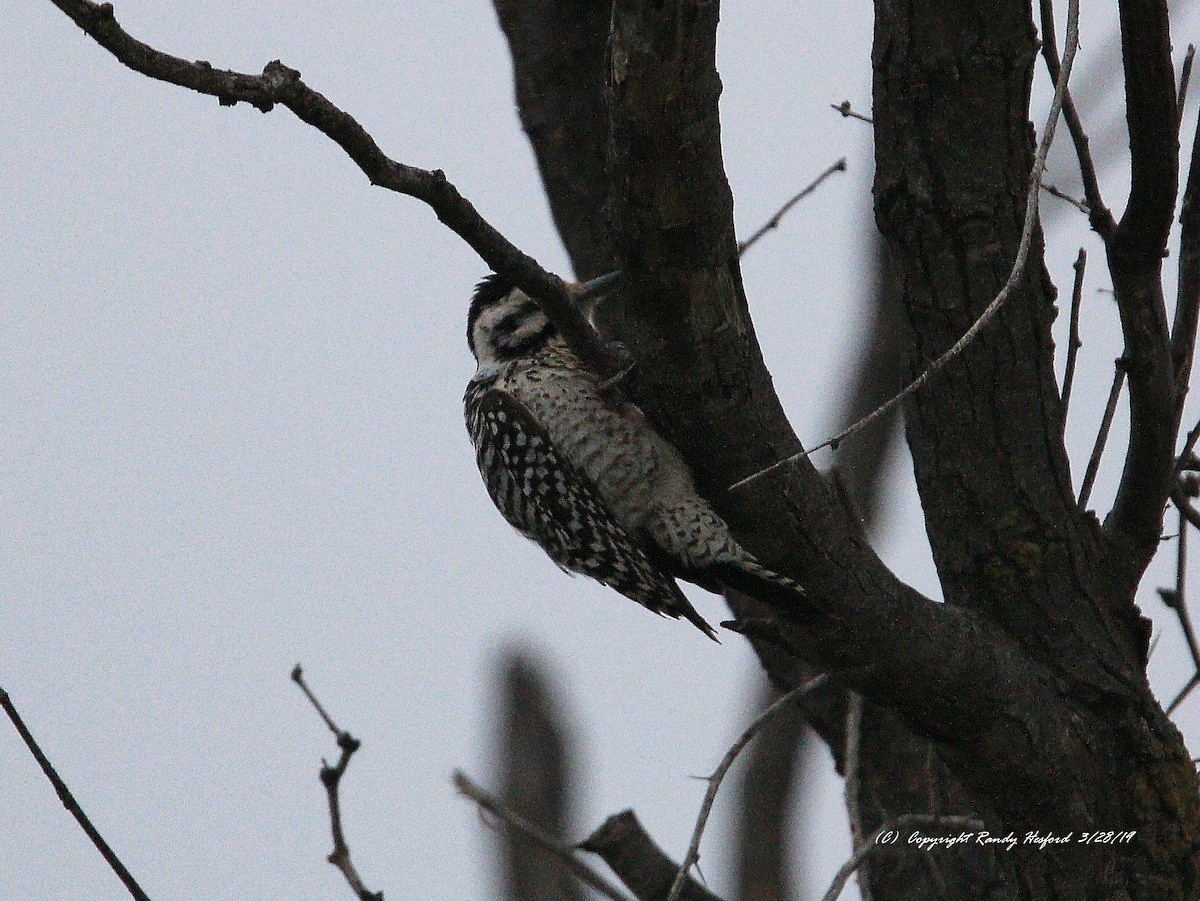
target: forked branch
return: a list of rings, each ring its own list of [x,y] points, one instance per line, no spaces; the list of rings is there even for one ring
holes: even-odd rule
[[[1106,238],[1107,255],[1123,332],[1130,403],[1130,424],[1128,448],[1112,513],[1105,522],[1108,534],[1119,539],[1110,555],[1131,581],[1138,577],[1157,549],[1163,510],[1170,488],[1178,423],[1176,413],[1178,392],[1161,273],[1178,190],[1178,144],[1176,84],[1171,55],[1168,12],[1165,0],[1120,0],[1119,7],[1131,165],[1131,186],[1128,203],[1115,232]]]
[[[1069,86],[1065,85],[1062,94],[1062,111],[1075,148],[1084,187],[1086,210],[1093,228],[1103,236],[1108,236],[1116,229],[1116,223],[1111,213],[1104,204],[1100,191],[1095,164],[1090,152],[1089,139],[1075,105]],[[1061,74],[1062,65],[1058,52],[1052,0],[1040,0],[1040,15],[1042,30],[1041,50],[1052,81],[1057,84]]]
[[[297,663],[291,674],[291,678],[300,688],[325,724],[335,736],[340,753],[338,762],[332,766],[323,760],[319,778],[326,790],[330,815],[333,849],[326,859],[341,871],[345,879],[360,901],[383,901],[383,893],[367,889],[352,861],[342,825],[339,790],[341,777],[345,774],[351,758],[362,744],[348,732],[338,728],[304,680],[301,666]]]
[[[1055,93],[1027,184],[1025,217],[1018,249],[1008,277],[1003,287],[967,331],[900,392],[873,411],[820,444],[785,458],[730,485],[727,490],[732,491],[784,465],[807,456],[825,447],[837,448],[840,442],[882,417],[922,387],[960,355],[996,315],[1023,279],[1037,220],[1039,196],[1047,155],[1052,144],[1078,44],[1078,0],[1069,2],[1065,53],[1056,84]]]

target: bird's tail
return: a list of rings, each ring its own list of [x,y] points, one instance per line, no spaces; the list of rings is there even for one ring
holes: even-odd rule
[[[697,611],[673,580],[665,578],[663,587],[670,586],[665,590],[654,591],[652,597],[637,596],[633,598],[655,613],[674,618],[685,618],[702,631],[706,636],[715,641],[719,641],[714,630]]]
[[[715,641],[719,641],[714,630],[698,612],[682,592],[676,585],[676,589],[674,603],[655,612],[678,618],[682,616],[699,628],[706,636]]]
[[[811,610],[812,606],[803,587],[790,578],[777,573],[764,566],[748,553],[744,553],[738,560],[718,564],[712,568],[713,575],[727,588],[735,589],[765,602],[806,611]]]

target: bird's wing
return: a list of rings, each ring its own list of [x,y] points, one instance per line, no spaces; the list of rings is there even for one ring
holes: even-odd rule
[[[492,389],[479,401],[476,447],[479,467],[491,498],[508,523],[541,546],[558,566],[594,578],[660,614],[685,617],[712,637],[714,632],[693,608],[672,578],[655,566],[612,517],[592,480],[557,452],[541,422],[515,397],[504,390]]]

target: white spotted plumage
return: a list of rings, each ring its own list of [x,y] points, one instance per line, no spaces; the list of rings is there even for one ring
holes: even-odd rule
[[[658,613],[689,619],[712,638],[714,634],[673,580],[681,577],[714,591],[733,586],[753,594],[804,593],[794,582],[765,568],[737,543],[726,524],[696,491],[693,478],[677,449],[659,435],[633,403],[613,401],[600,382],[564,344],[553,325],[530,298],[492,275],[476,289],[468,319],[468,342],[479,364],[464,397],[467,426],[476,449],[478,465],[491,499],[508,522],[543,548],[559,567],[595,578]]]

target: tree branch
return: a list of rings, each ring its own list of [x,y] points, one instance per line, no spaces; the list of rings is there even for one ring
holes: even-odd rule
[[[610,817],[591,835],[580,844],[579,848],[599,855],[633,893],[639,901],[665,901],[680,867],[664,853],[646,832],[631,809]],[[719,901],[721,900],[689,876],[684,883],[679,901]]]
[[[827,681],[828,676],[821,674],[810,679],[774,702],[756,718],[724,755],[717,768],[707,780],[708,785],[688,849],[673,883],[666,901],[679,901],[689,870],[699,860],[699,847],[707,821],[717,794],[724,778],[740,753],[753,739],[767,722],[790,704]]]
[[[459,770],[455,770],[452,777],[456,787],[461,794],[476,803],[481,809],[503,821],[521,835],[559,860],[580,880],[613,901],[629,901],[623,893],[580,859],[573,847],[564,844],[535,824],[506,807],[484,791]]]
[[[1197,324],[1200,319],[1200,121],[1197,121],[1186,183],[1182,200],[1179,220],[1181,224],[1175,316],[1171,334],[1171,352],[1176,393],[1175,414],[1175,429],[1178,430],[1190,381],[1197,334]]]
[[[1079,510],[1086,510],[1091,491],[1095,481],[1116,409],[1126,378],[1126,371],[1123,357],[1116,361],[1114,376],[1109,395],[1080,489],[1078,504]]]
[[[495,271],[503,275],[535,299],[560,330],[570,346],[594,371],[611,377],[621,369],[617,359],[576,307],[567,285],[513,245],[481,216],[439,170],[427,171],[388,159],[365,129],[353,117],[304,84],[298,72],[277,61],[268,63],[260,77],[216,68],[204,61],[190,61],[158,51],[128,35],[116,21],[111,3],[96,4],[86,0],[51,0],[93,39],[126,66],[147,76],[218,98],[222,106],[245,102],[266,113],[281,104],[339,145],[374,185],[419,199],[432,208],[439,220],[465,241]]]
[[[774,609],[780,627],[795,627],[788,640],[799,655],[939,740],[953,772],[1006,810],[1017,802],[992,796],[1004,771],[1023,784],[1037,772],[1036,815],[1043,823],[1064,816],[1061,773],[1077,735],[1061,739],[1049,724],[1067,716],[1050,671],[990,618],[958,605],[933,603],[902,583],[878,560],[821,475],[806,461],[776,470],[732,495],[719,491],[732,475],[755,472],[797,448],[755,341],[737,265],[731,199],[721,163],[717,103],[721,86],[715,71],[716,5],[683,0],[648,5],[617,0],[610,43],[612,127],[610,169],[623,175],[613,189],[614,232],[622,270],[631,276],[620,309],[610,310],[607,324],[640,363],[638,405],[686,457],[700,485],[749,551],[780,572],[802,574],[810,605]],[[971,762],[960,754],[969,743]]]
[[[1130,431],[1127,453],[1114,506],[1106,522],[1106,533],[1117,541],[1109,559],[1124,570],[1127,581],[1136,582],[1158,547],[1163,507],[1171,486],[1176,429],[1177,391],[1161,276],[1162,264],[1178,191],[1178,142],[1175,74],[1171,59],[1168,11],[1165,0],[1123,0],[1119,3],[1131,163],[1131,187],[1128,204],[1116,230],[1105,243],[1126,345],[1124,354],[1130,394]]]
[[[1065,430],[1075,370],[1078,349],[1082,346],[1079,329],[1083,280],[1086,263],[1086,251],[1081,247],[1073,267],[1075,272],[1073,284],[1069,323],[1069,333],[1067,353],[1061,394],[1062,400],[1062,422]]]
[[[560,845],[566,845],[564,837],[570,832],[576,762],[572,754],[564,711],[554,687],[532,654],[510,649],[502,662],[497,769],[499,773],[501,804],[539,826],[549,835],[558,837]],[[563,878],[561,867],[510,829],[497,830],[508,882],[504,896],[515,901],[578,901],[581,895],[576,881]]]
[[[53,787],[63,805],[72,815],[109,866],[121,881],[134,901],[150,901],[141,887],[91,821],[46,756],[19,714],[8,693],[0,686],[0,704],[34,758]]]
[[[741,256],[769,231],[777,228],[785,215],[798,203],[811,194],[830,176],[837,172],[845,172],[847,168],[847,158],[843,157],[826,169],[804,188],[782,205],[779,210],[748,238],[738,243],[738,255]]]
[[[1184,505],[1179,507],[1176,565],[1176,582],[1173,589],[1159,589],[1159,593],[1165,604],[1174,611],[1177,617],[1193,662],[1194,672],[1193,676],[1167,707],[1165,712],[1169,715],[1181,704],[1200,681],[1200,644],[1193,628],[1187,601],[1186,588],[1187,532],[1189,524]],[[1191,492],[1185,492],[1185,496],[1194,494],[1195,485],[1193,481]]]
[[[1116,229],[1116,222],[1102,200],[1094,162],[1090,153],[1089,140],[1077,110],[1069,86],[1064,86],[1062,94],[1062,110],[1075,148],[1084,187],[1088,215],[1092,226],[1101,236],[1106,238]],[[1039,0],[1042,31],[1041,49],[1052,83],[1058,84],[1062,67],[1058,53],[1052,0]]]
[[[383,901],[383,893],[370,891],[365,885],[353,863],[342,825],[339,793],[340,781],[347,769],[351,758],[362,744],[348,732],[338,728],[304,680],[302,668],[298,663],[292,670],[291,678],[300,688],[325,724],[335,736],[340,753],[338,762],[333,767],[323,760],[319,778],[326,790],[329,809],[333,848],[327,858],[328,862],[338,868],[360,901]]]
[[[1065,55],[1056,83],[1055,93],[1028,181],[1024,221],[1017,252],[1004,285],[975,321],[950,348],[941,354],[904,388],[874,410],[819,444],[776,462],[731,484],[727,490],[733,491],[786,464],[808,456],[825,447],[837,449],[841,442],[889,413],[960,356],[1001,309],[1012,293],[1018,289],[1025,277],[1025,270],[1037,222],[1039,194],[1046,158],[1052,143],[1078,43],[1078,0],[1070,0]]]

